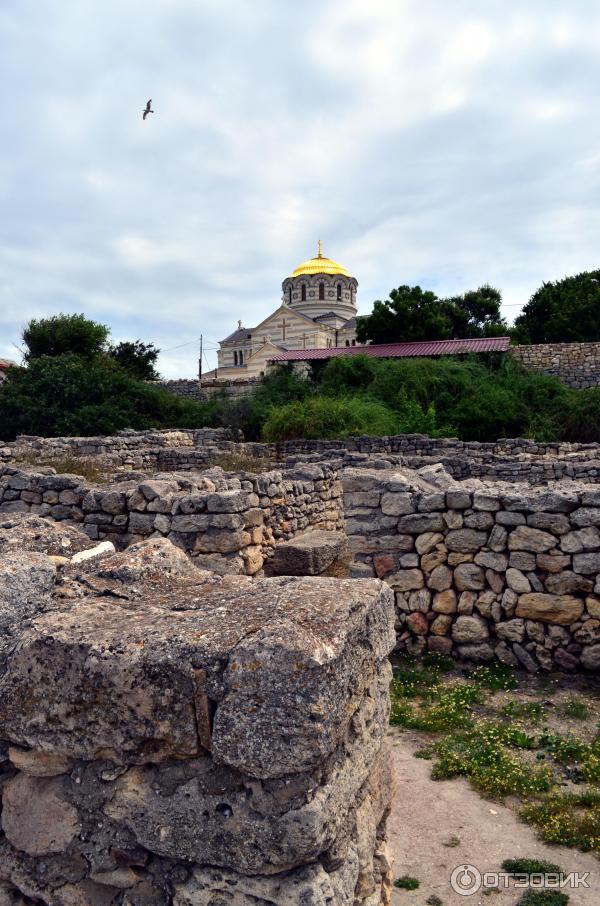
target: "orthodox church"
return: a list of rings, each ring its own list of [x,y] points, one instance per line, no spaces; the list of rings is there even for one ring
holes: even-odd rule
[[[282,283],[282,302],[276,310],[255,327],[244,327],[240,320],[237,328],[219,344],[217,369],[203,376],[203,380],[224,381],[257,378],[266,373],[268,361],[284,351],[356,345],[356,297],[358,282],[343,266],[323,255],[320,240],[317,255],[301,264]]]

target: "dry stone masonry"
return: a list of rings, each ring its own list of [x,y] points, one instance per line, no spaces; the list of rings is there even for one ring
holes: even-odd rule
[[[202,472],[168,473],[143,480],[143,476],[104,485],[93,485],[74,475],[54,474],[54,470],[0,466],[0,513],[28,512],[79,525],[92,540],[110,540],[120,548],[149,536],[166,537],[205,566],[222,571],[253,575],[261,571],[265,560],[271,557],[278,541],[285,540],[310,527],[331,530],[342,528],[341,487],[336,470],[324,465],[305,465],[285,472],[272,471],[259,475],[228,476],[219,468]]]
[[[79,530],[34,515],[6,514],[0,518],[0,782],[1,797],[0,903],[13,906],[40,903],[50,906],[167,906],[378,906],[391,903],[391,875],[385,840],[385,824],[392,792],[385,735],[389,712],[389,653],[394,644],[393,593],[383,582],[313,578],[252,579],[204,572],[164,537],[136,543],[124,551],[77,562],[72,551],[91,543]]]
[[[538,370],[557,377],[564,383],[575,389],[583,389],[600,385],[600,342],[588,342],[586,343],[563,343],[531,345],[511,347],[509,354],[528,370]]]
[[[600,666],[600,492],[596,487],[567,483],[547,488],[455,482],[441,470],[424,469],[421,473],[348,469],[343,480],[346,530],[354,560],[351,575],[381,577],[395,592],[398,645],[414,653],[438,652],[477,662],[494,659],[530,670],[598,670]]]

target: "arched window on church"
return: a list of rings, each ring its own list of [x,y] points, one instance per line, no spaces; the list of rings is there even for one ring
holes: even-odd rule
[[[345,342],[346,347],[349,347],[350,345],[350,341],[347,339]]]
[[[306,301],[306,285],[304,282],[301,287],[301,299],[302,301]]]
[[[238,355],[237,351],[234,351],[233,355],[234,357],[234,366],[236,366],[237,368],[238,362]]]
[[[243,351],[240,351],[239,354],[239,365],[243,365],[243,358],[244,354]]]
[[[339,284],[337,286],[337,300],[341,300],[342,298],[342,286],[343,285]]]
[[[324,300],[325,296],[325,287],[324,283],[321,282],[319,285],[319,300]]]
[[[289,295],[289,303],[291,306],[292,300],[292,287],[290,286],[288,291]]]

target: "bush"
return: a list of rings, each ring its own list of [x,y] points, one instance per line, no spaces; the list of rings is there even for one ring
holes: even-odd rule
[[[316,439],[343,439],[347,437],[364,434],[387,435],[397,433],[398,423],[395,414],[385,405],[358,397],[354,398],[337,399],[328,397],[316,397],[300,401],[296,401],[280,407],[272,407],[263,428],[262,435],[264,440],[274,442],[297,438]]]
[[[0,440],[10,440],[20,433],[46,436],[112,434],[124,428],[197,427],[214,425],[218,419],[215,403],[203,404],[178,398],[158,388],[133,379],[117,365],[104,357],[87,358],[75,355],[43,356],[32,360],[27,368],[11,368],[0,391]]]

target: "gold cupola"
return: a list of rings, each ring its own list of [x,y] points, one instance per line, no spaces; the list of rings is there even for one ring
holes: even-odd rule
[[[343,266],[331,259],[323,256],[321,239],[319,240],[317,256],[309,259],[300,264],[293,272],[291,276],[293,278],[303,275],[315,275],[319,274],[338,275],[350,277],[350,274]]]

